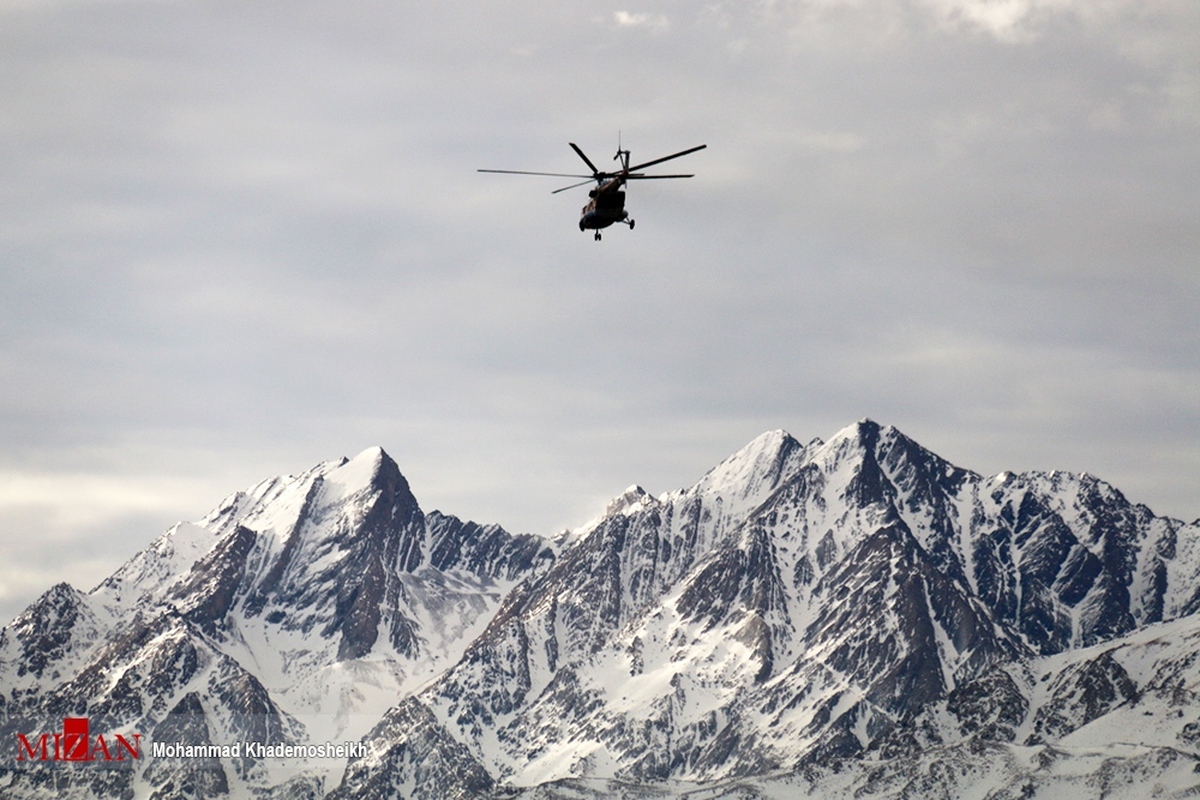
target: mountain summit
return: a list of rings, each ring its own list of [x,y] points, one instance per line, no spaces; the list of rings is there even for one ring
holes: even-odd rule
[[[1157,780],[1167,791],[1198,785],[1200,706],[1191,687],[1200,684],[1200,528],[1154,514],[1092,476],[1036,472],[985,477],[950,464],[893,428],[864,419],[829,438],[802,443],[782,430],[763,434],[686,488],[655,496],[632,485],[589,524],[551,540],[422,510],[395,462],[378,448],[234,494],[202,521],[174,527],[89,594],[57,585],[0,633],[0,737],[60,728],[63,716],[85,713],[102,730],[141,731],[150,741],[364,742],[349,759],[219,758],[204,762],[146,758],[131,769],[75,772],[0,765],[0,784],[13,797],[40,797],[54,786],[64,796],[399,797],[562,796],[641,785],[666,795],[703,785],[718,797],[746,791],[821,796],[962,795],[1012,785],[1087,795],[1098,781]],[[1119,747],[1106,739],[1117,725],[1135,732]]]
[[[177,741],[180,717],[190,720],[185,732],[195,744],[244,741],[290,744],[358,740],[389,706],[455,662],[519,580],[553,562],[554,548],[538,536],[514,536],[497,526],[482,526],[436,512],[424,514],[395,462],[379,447],[355,457],[324,463],[300,475],[271,479],[227,498],[201,522],[175,525],[86,596],[64,585],[53,588],[0,634],[0,735],[59,729],[64,709],[87,709],[94,727],[139,730],[150,740]],[[245,758],[190,767],[117,772],[80,793],[136,792],[138,786],[193,785],[213,794],[223,787],[237,796],[281,783],[312,796],[322,796],[344,765],[332,759],[282,771],[265,762]],[[16,787],[49,785],[39,772],[13,773]]]

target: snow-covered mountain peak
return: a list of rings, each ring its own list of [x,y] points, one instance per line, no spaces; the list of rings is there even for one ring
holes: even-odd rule
[[[903,436],[895,428],[880,426],[868,418],[840,430],[811,451],[808,459],[818,467],[832,485],[846,484],[857,474],[861,473],[865,462],[870,466],[876,466],[881,445],[885,447],[898,435]]]
[[[352,458],[344,457],[323,462],[300,474],[275,477],[262,481],[248,489],[229,496],[203,519],[196,524],[220,534],[228,533],[235,525],[241,525],[261,533],[287,539],[306,509],[339,504],[352,497],[367,499],[374,493],[394,485],[403,495],[409,492],[407,484],[396,463],[380,446],[367,448]]]
[[[372,447],[353,457],[326,461],[298,475],[279,476],[230,495],[199,522],[176,524],[92,591],[97,600],[113,611],[160,601],[194,582],[187,574],[198,565],[226,576],[240,575],[238,594],[252,593],[261,598],[284,587],[309,584],[316,570],[322,572],[352,549],[389,549],[411,569],[420,563],[425,543],[420,529],[422,513],[396,463],[380,447]],[[354,543],[364,536],[380,539],[376,544]],[[385,540],[399,533],[404,542],[388,544]]]
[[[946,506],[948,498],[958,495],[965,486],[980,479],[977,474],[956,466],[936,455],[894,427],[864,419],[836,433],[828,442],[812,449],[811,461],[821,472],[827,485],[825,500],[841,499],[852,509],[865,510],[882,525],[897,516],[907,516],[911,527],[925,546],[930,544],[928,533],[937,533],[941,526],[933,523],[924,509],[936,511],[935,516],[951,513]]]
[[[659,502],[640,486],[635,484],[630,486],[612,500],[607,506],[603,516],[608,517],[619,515],[630,515]]]
[[[48,590],[0,632],[0,685],[25,688],[36,686],[43,682],[53,682],[69,676],[83,654],[108,631],[111,621],[106,611],[92,603],[89,597],[65,583],[59,583]]]
[[[825,443],[832,446],[848,443],[860,444],[878,437],[880,433],[886,431],[890,433],[897,431],[894,427],[881,425],[870,417],[865,417],[841,429],[835,433]]]
[[[784,430],[777,429],[762,433],[712,469],[698,482],[697,487],[702,487],[706,490],[719,492],[742,489],[758,479],[777,477],[785,467],[788,457],[803,449],[802,445]]]
[[[913,460],[935,459],[941,462],[935,455],[915,442],[894,426],[880,424],[868,417],[840,430],[821,446],[820,455],[814,454],[814,460],[821,460],[831,466],[840,465],[845,462],[855,465],[864,458],[886,461],[897,461],[897,454],[906,454]]]
[[[369,491],[382,489],[389,485],[403,484],[404,491],[408,491],[407,481],[403,477],[396,462],[379,446],[374,446],[349,459],[343,459],[340,464],[323,475],[323,498],[326,503],[332,503]]]
[[[664,495],[662,500],[680,500],[686,497],[706,498],[708,502],[722,505],[725,514],[741,517],[765,501],[772,492],[792,477],[805,458],[805,447],[784,430],[772,430],[760,435],[709,471],[692,488]]]

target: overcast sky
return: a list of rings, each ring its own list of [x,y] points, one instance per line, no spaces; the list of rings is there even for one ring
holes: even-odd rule
[[[655,493],[684,487],[762,431],[782,427],[806,442],[868,417],[893,425],[954,463],[980,472],[1058,468],[1097,474],[1158,513],[1190,520],[1200,516],[1200,12],[1195,0],[832,0],[490,3],[0,0],[0,615],[5,621],[60,579],[88,590],[175,521],[200,518],[230,492],[379,444],[396,459],[424,507],[543,535],[583,523],[632,482]],[[706,142],[708,149],[659,168],[696,178],[633,184],[627,201],[637,229],[611,228],[599,243],[576,228],[586,189],[551,195],[563,179],[479,174],[477,168],[579,172],[571,140],[605,169],[621,137],[636,163]]]

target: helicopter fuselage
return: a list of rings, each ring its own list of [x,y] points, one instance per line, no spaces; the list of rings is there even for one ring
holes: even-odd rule
[[[625,191],[621,189],[624,179],[617,177],[600,183],[596,188],[589,191],[590,201],[582,208],[579,226],[581,231],[589,229],[597,230],[608,227],[617,222],[623,222],[629,217],[625,207]]]

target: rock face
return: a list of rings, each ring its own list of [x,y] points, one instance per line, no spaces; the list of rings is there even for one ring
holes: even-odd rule
[[[825,442],[802,444],[781,432],[767,433],[719,466],[690,489],[656,498],[634,489],[623,494],[599,521],[571,536],[553,568],[510,595],[486,631],[436,683],[385,716],[385,724],[369,737],[378,754],[411,747],[401,727],[387,724],[395,713],[413,719],[415,703],[427,710],[415,737],[452,739],[499,783],[528,787],[563,778],[714,782],[818,766],[883,750],[904,757],[971,736],[1031,745],[1056,740],[1136,697],[1137,689],[1115,661],[1066,662],[1047,696],[1007,672],[1192,613],[1194,563],[1176,553],[1180,539],[1194,540],[1196,527],[1156,518],[1091,476],[1025,474],[985,478],[952,466],[895,431],[864,420]],[[370,757],[351,764],[337,797],[368,797],[376,761]],[[443,774],[429,796],[469,796]],[[946,714],[960,723],[945,730]]]
[[[438,513],[424,514],[393,460],[374,448],[354,458],[323,464],[300,476],[270,480],[228,498],[202,522],[173,527],[88,595],[59,584],[0,633],[0,738],[13,743],[17,735],[61,730],[64,716],[88,715],[93,731],[141,732],[147,742],[296,744],[355,741],[377,722],[383,710],[455,661],[486,624],[516,582],[553,562],[554,548],[538,536],[513,536],[497,526],[484,527]],[[259,796],[265,791],[289,797],[321,797],[339,778],[345,759],[288,764],[244,755],[200,761],[145,758],[133,769],[57,771],[27,765],[0,775],[8,796],[34,796],[51,785],[64,796]]]
[[[175,796],[388,797],[581,796],[627,790],[667,797],[704,784],[714,797],[759,792],[804,796],[1031,796],[1042,788],[1092,797],[1136,776],[1173,791],[1199,785],[1200,675],[1200,526],[1157,517],[1095,477],[1062,473],[978,475],[947,463],[895,430],[865,419],[824,441],[802,443],[781,431],[765,433],[684,490],[653,496],[635,485],[614,500],[599,519],[552,541],[421,510],[394,462],[378,448],[234,495],[200,523],[175,527],[89,594],[57,585],[0,634],[0,736],[60,728],[63,716],[85,713],[107,731],[141,731],[162,741],[303,743],[362,739],[367,747],[347,760],[281,764],[269,758],[218,758],[208,764],[145,758],[131,769],[69,773],[25,768],[0,771],[0,786],[14,797],[37,797],[56,781],[62,793]]]

